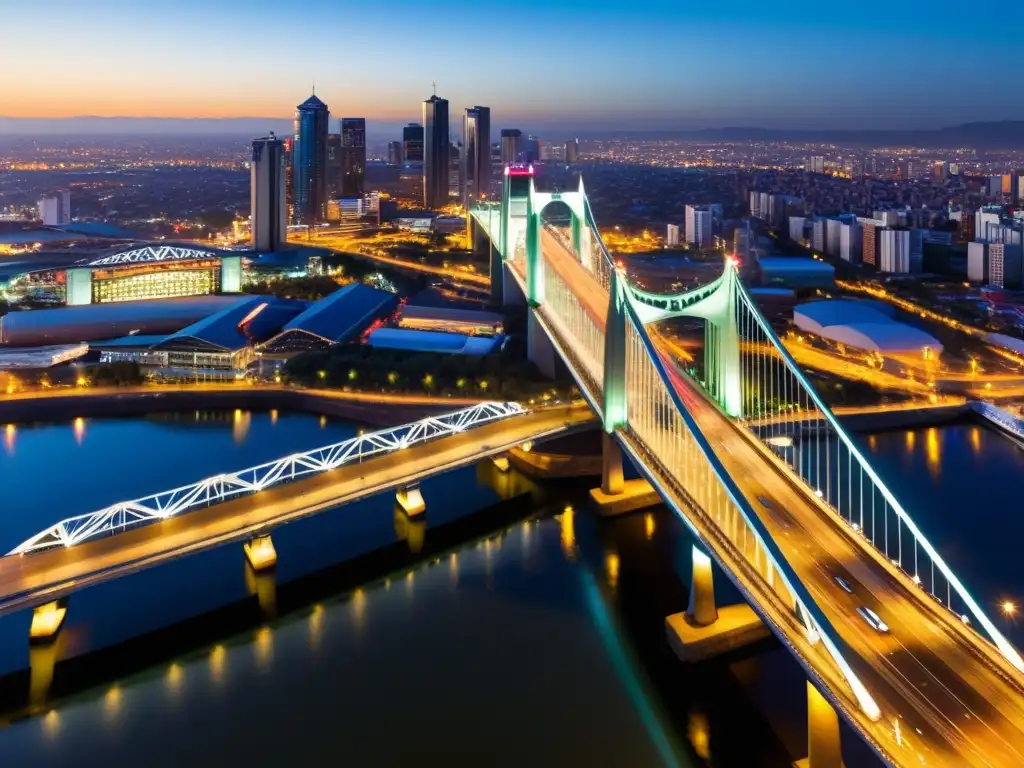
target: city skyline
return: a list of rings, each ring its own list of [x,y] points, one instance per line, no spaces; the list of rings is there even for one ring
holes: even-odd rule
[[[373,78],[347,78],[332,56],[330,24],[312,25],[298,55],[292,54],[269,3],[228,0],[212,5],[186,0],[170,9],[104,0],[83,7],[68,0],[54,0],[63,22],[48,29],[45,47],[31,36],[9,41],[0,57],[6,68],[33,71],[38,77],[5,84],[0,131],[41,130],[39,122],[22,123],[18,118],[57,119],[87,115],[114,117],[288,119],[291,109],[317,85],[317,94],[338,114],[365,115],[371,122],[401,124],[416,119],[419,104],[432,93],[432,81],[458,114],[477,103],[493,105],[495,126],[522,125],[539,128],[685,129],[747,124],[773,128],[926,128],[983,120],[1024,119],[1021,84],[992,76],[1003,61],[1010,68],[1023,44],[1013,39],[997,47],[971,19],[970,9],[950,3],[912,3],[903,10],[915,23],[858,27],[855,48],[839,56],[835,40],[850,23],[841,11],[794,0],[781,9],[747,5],[740,8],[683,8],[665,0],[655,0],[624,13],[618,3],[526,0],[516,17],[523,20],[502,32],[503,11],[457,2],[450,10],[467,19],[467,38],[501,37],[487,58],[472,70],[445,53],[448,45],[428,46],[425,41],[456,34],[441,18],[389,28],[370,8],[347,11],[346,24],[369,31],[345,42],[353,59],[373,62]],[[211,30],[229,30],[244,21],[245,34],[206,41]],[[10,11],[12,26],[32,22],[27,7]],[[310,15],[330,12],[330,4],[316,0],[303,8]],[[392,10],[404,19],[415,7],[400,0]],[[572,37],[566,37],[563,24],[548,24],[552,18],[575,25]],[[38,81],[61,82],[58,98]],[[159,29],[161,42],[154,52],[149,30]]]

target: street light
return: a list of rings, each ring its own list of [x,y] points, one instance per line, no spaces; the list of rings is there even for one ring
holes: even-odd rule
[[[1016,606],[1011,600],[1007,600],[1002,603],[1001,608],[1004,615],[1008,616],[1013,616],[1016,612]]]

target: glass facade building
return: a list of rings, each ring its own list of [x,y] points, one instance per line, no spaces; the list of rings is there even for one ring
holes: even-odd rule
[[[321,100],[313,95],[297,108],[295,123],[295,133],[292,151],[292,181],[294,189],[294,222],[311,226],[326,221],[326,203],[328,198],[327,177],[327,156],[329,109]]]
[[[424,207],[431,209],[440,208],[448,203],[450,174],[450,149],[449,102],[435,95],[422,103],[422,118],[424,135],[423,150],[423,193]]]
[[[363,195],[366,161],[366,129],[365,118],[341,118],[342,159],[341,180],[341,197],[354,197]]]
[[[491,174],[491,134],[490,111],[489,107],[476,106],[466,109],[463,119],[462,177],[463,205],[468,209],[471,204],[486,197],[490,190]]]

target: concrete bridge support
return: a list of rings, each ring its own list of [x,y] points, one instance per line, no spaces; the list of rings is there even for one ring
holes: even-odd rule
[[[556,354],[553,344],[537,318],[535,311],[531,310],[528,314],[528,358],[537,368],[540,373],[546,377],[552,379],[556,378]]]
[[[718,608],[715,600],[711,559],[694,545],[689,607],[686,612],[674,614],[665,619],[668,642],[679,658],[685,661],[700,661],[732,651],[768,637],[769,631],[750,606],[744,603]]]
[[[393,519],[396,538],[401,541],[405,541],[411,553],[416,554],[420,552],[424,546],[427,523],[424,515],[419,515],[415,517],[410,517],[401,506],[396,504]]]
[[[831,704],[817,689],[809,679],[807,685],[808,717],[808,757],[796,763],[797,768],[843,768],[838,716]]]
[[[275,568],[266,567],[262,570],[255,569],[250,560],[246,567],[245,579],[247,589],[250,595],[256,596],[261,614],[268,619],[276,618],[277,613],[277,589]]]
[[[66,601],[54,601],[34,608],[30,629],[30,642],[37,643],[45,643],[54,639],[62,626],[67,610]]]
[[[424,514],[426,510],[425,503],[418,484],[413,484],[399,489],[396,494],[396,500],[400,508],[410,517],[415,517]]]
[[[601,487],[590,490],[591,502],[600,516],[604,517],[617,516],[659,504],[661,501],[655,489],[645,479],[624,480],[622,451],[614,436],[606,432],[602,432],[602,480]]]
[[[277,555],[270,534],[256,537],[243,545],[243,549],[247,560],[254,571],[258,572],[272,568],[276,565]]]
[[[496,455],[491,457],[491,460],[495,467],[501,472],[508,472],[511,466],[509,457],[507,453]]]

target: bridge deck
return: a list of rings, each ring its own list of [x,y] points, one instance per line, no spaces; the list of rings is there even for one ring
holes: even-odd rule
[[[790,471],[741,426],[732,422],[683,376],[673,375],[673,384],[721,463],[781,548],[792,567],[849,648],[843,653],[882,709],[883,719],[873,724],[857,710],[846,713],[869,739],[901,765],[1024,766],[1024,694],[1019,675],[995,651],[923,591],[913,588],[864,541],[859,540]],[[571,287],[590,316],[607,312],[608,293],[558,240],[549,234],[542,239],[543,258]],[[891,627],[884,635],[869,627],[856,612],[861,605],[876,610]],[[844,592],[833,579],[840,575],[853,587],[854,595]],[[798,629],[788,640],[795,650],[805,645]],[[815,671],[834,683],[835,671],[824,666]],[[781,627],[792,625],[792,615],[777,618]],[[564,327],[557,321],[548,324],[559,332]],[[633,439],[623,433],[619,437],[629,443]],[[771,614],[774,607],[760,606]]]
[[[245,540],[273,527],[452,469],[471,464],[484,457],[500,453],[526,441],[562,434],[584,427],[595,418],[587,409],[567,406],[541,410],[483,426],[359,463],[349,464],[309,479],[298,481],[97,540],[35,554],[0,558],[0,614],[54,600],[87,586],[229,542]]]

